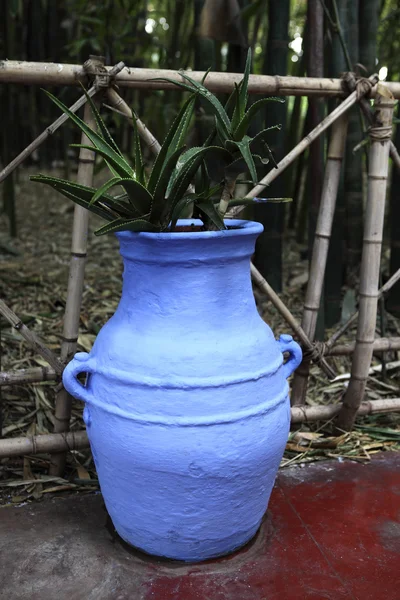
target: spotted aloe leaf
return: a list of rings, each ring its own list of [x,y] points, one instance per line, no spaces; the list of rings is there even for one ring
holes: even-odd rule
[[[102,203],[91,207],[90,202],[96,189],[88,186],[84,186],[64,179],[38,174],[40,175],[31,176],[30,180],[48,185],[63,195],[77,204],[87,209],[101,217],[110,220],[115,219],[116,214],[112,207],[113,198],[107,194],[103,194],[101,198]]]
[[[285,102],[284,99],[272,97],[267,97],[269,98],[264,98],[255,102],[250,106],[248,110],[234,129],[233,133],[234,139],[239,140],[246,134],[250,124],[255,115],[268,103],[272,101],[279,102]]]
[[[114,171],[115,165],[118,165],[120,169],[125,170],[127,174],[132,174],[132,170],[130,166],[120,153],[114,150],[114,148],[98,133],[91,128],[56,97],[45,89],[45,92],[48,96],[81,130],[89,139],[96,149],[103,157],[112,171],[116,175],[120,173]]]
[[[161,176],[167,160],[170,156],[176,152],[179,148],[184,146],[184,142],[193,112],[195,101],[195,95],[192,95],[184,104],[181,109],[168,132],[164,142],[161,147],[160,151],[155,160],[151,171],[147,187],[150,193],[153,193]]]
[[[197,92],[200,97],[207,102],[210,108],[227,136],[228,137],[231,126],[230,120],[224,108],[218,99],[203,85],[195,81],[183,72],[180,72],[181,77],[190,83],[190,86],[189,84],[174,80],[170,78],[154,78],[153,81],[162,81],[171,83],[187,91],[193,92]]]
[[[144,166],[141,149],[141,144],[137,124],[136,115],[132,109],[132,120],[134,129],[133,144],[134,159],[135,175],[136,180],[142,185],[146,185],[145,175],[145,171]]]
[[[86,98],[91,108],[93,114],[95,118],[97,126],[99,132],[103,138],[114,151],[122,157],[123,157],[121,152],[118,146],[112,137],[94,102],[87,92],[83,85],[81,83],[81,87]]]

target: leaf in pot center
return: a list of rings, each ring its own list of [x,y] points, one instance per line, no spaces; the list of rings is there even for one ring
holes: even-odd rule
[[[196,202],[196,206],[199,210],[202,213],[220,230],[225,230],[226,228],[225,224],[222,218],[217,209],[211,201],[202,201],[200,202]]]

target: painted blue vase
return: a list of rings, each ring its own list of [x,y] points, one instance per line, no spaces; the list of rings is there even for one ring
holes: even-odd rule
[[[262,225],[247,221],[229,221],[230,229],[216,232],[192,231],[159,234],[123,232],[117,234],[124,263],[122,298],[114,315],[101,330],[90,353],[78,353],[65,369],[63,377],[65,388],[76,398],[85,402],[84,419],[106,507],[118,533],[126,542],[150,554],[188,561],[199,561],[226,554],[242,546],[254,536],[265,512],[289,432],[290,414],[287,378],[301,361],[301,349],[291,336],[283,334],[277,342],[271,330],[258,314],[253,297],[250,274],[250,259]],[[79,373],[89,373],[85,387],[76,379]],[[194,220],[181,220],[180,225],[191,225]],[[289,353],[289,360],[283,365],[283,353]]]

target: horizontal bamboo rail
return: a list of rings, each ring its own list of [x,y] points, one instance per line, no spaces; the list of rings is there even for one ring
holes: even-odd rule
[[[400,337],[394,337],[390,338],[379,338],[374,341],[373,346],[373,353],[376,353],[392,351],[396,351],[400,350]],[[339,356],[352,355],[355,349],[356,342],[351,342],[343,344],[334,346],[334,347],[323,352],[324,356]]]
[[[89,444],[86,431],[82,431],[63,433],[46,434],[28,437],[9,438],[0,440],[0,458],[25,455],[29,454],[50,453],[57,453],[88,448]]]
[[[322,420],[328,420],[336,416],[340,412],[342,405],[341,403],[337,404],[332,404],[324,406],[297,406],[291,408],[291,424],[299,423],[312,422]],[[357,411],[357,417],[364,416],[371,414],[396,412],[400,410],[400,398],[393,399],[387,399],[362,402]]]
[[[46,381],[57,382],[60,376],[50,367],[35,367],[6,372],[0,372],[0,387],[36,383],[41,383]],[[350,355],[354,352],[355,342],[350,342],[343,344],[337,345],[330,349],[326,347],[326,343],[321,345],[321,354],[325,357]],[[393,337],[389,338],[379,338],[375,340],[373,347],[373,352],[376,353],[400,350],[400,337]],[[317,348],[320,346],[317,344]]]
[[[47,434],[30,437],[21,437],[4,439],[0,440],[0,459],[31,454],[50,454],[68,451],[81,450],[89,447],[89,443],[86,431],[81,429],[81,431],[53,434]],[[291,421],[293,424],[297,423],[312,422],[331,419],[337,415],[341,408],[341,404],[331,404],[324,406],[300,406],[291,408]],[[396,398],[361,402],[362,403],[357,412],[357,416],[364,416],[370,414],[396,412],[400,410],[400,398]]]
[[[47,85],[76,86],[87,81],[87,76],[82,66],[70,64],[50,63],[5,60],[0,62],[0,83],[13,83],[27,85]],[[289,96],[314,96],[345,97],[346,93],[341,79],[259,75],[249,75],[249,94],[259,94]],[[128,87],[148,90],[177,89],[174,85],[166,82],[149,81],[154,78],[167,77],[176,81],[183,81],[178,72],[171,70],[136,68],[125,67],[115,78],[116,84],[121,87]],[[210,72],[207,76],[205,83],[206,87],[212,91],[224,93],[232,91],[235,83],[239,83],[243,75],[236,73]],[[400,82],[384,82],[395,98],[400,98]],[[190,75],[195,81],[200,82],[205,72],[189,71]],[[376,85],[371,91],[371,97],[376,95]]]
[[[34,368],[29,368],[6,372],[0,372],[0,387],[5,386],[10,386],[23,384],[36,383],[47,381],[57,381],[60,376],[50,367],[32,367]]]

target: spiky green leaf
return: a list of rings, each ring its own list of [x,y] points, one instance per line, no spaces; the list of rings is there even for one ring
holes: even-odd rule
[[[153,201],[151,194],[149,192],[144,186],[134,179],[130,178],[121,178],[118,184],[122,186],[125,190],[128,196],[129,201],[132,206],[137,213],[142,216],[146,214],[150,213]]]
[[[94,102],[87,92],[82,83],[81,82],[81,87],[86,97],[96,121],[97,126],[100,133],[104,139],[109,145],[113,149],[122,157],[122,154],[118,146],[112,137]]]
[[[38,174],[40,175],[31,176],[30,180],[48,185],[72,201],[96,214],[101,217],[107,220],[111,220],[115,218],[116,214],[110,206],[102,205],[90,205],[91,199],[96,190],[92,187],[84,186],[62,179]],[[106,201],[113,200],[111,196],[104,195],[102,199]]]
[[[153,194],[158,181],[168,158],[181,147],[183,146],[188,127],[193,113],[195,101],[195,95],[192,95],[184,104],[174,120],[172,125],[168,132],[160,151],[155,160],[152,168],[147,187],[150,193]]]
[[[113,174],[114,176],[127,177],[134,177],[134,171],[118,154],[114,153],[111,155],[107,152],[100,148],[96,146],[91,146],[83,144],[70,144],[71,147],[88,149],[104,158],[107,165]]]
[[[233,135],[235,140],[239,140],[246,134],[251,121],[258,112],[268,103],[272,101],[285,102],[283,98],[269,97],[268,98],[264,98],[253,103],[237,125],[238,126],[233,127]]]
[[[102,155],[108,164],[112,172],[114,168],[111,164],[123,164],[127,174],[132,175],[132,169],[122,156],[111,147],[103,138],[103,137],[92,129],[56,97],[48,91],[44,90],[47,95],[81,130],[88,138],[97,150],[101,150]],[[119,173],[113,173],[116,175]]]
[[[145,172],[143,160],[142,156],[141,145],[137,124],[136,119],[136,115],[132,109],[132,120],[134,131],[133,143],[134,159],[134,164],[136,179],[140,184],[145,185]]]
[[[155,226],[149,221],[140,217],[139,219],[133,219],[129,220],[125,219],[117,219],[103,226],[95,231],[95,235],[100,236],[109,233],[113,233],[121,231],[127,231],[140,232],[144,231],[151,232],[156,232],[160,231],[160,227]]]
[[[180,75],[187,81],[188,81],[192,84],[190,85],[168,78],[155,78],[151,81],[162,81],[171,83],[193,93],[197,91],[200,96],[206,101],[222,126],[227,136],[230,129],[230,120],[226,113],[224,108],[217,98],[205,87],[192,79],[184,73],[180,71]]]

